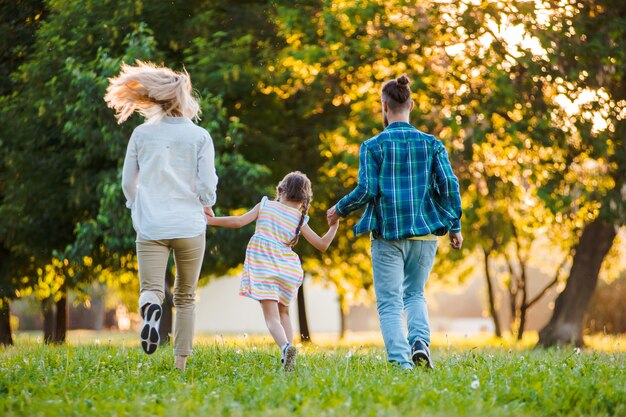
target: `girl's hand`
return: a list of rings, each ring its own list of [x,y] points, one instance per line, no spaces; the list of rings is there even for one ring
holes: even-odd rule
[[[308,224],[303,225],[301,231],[303,237],[315,248],[323,252],[325,252],[331,243],[335,236],[339,225],[339,220],[338,220],[330,226],[326,234],[321,238],[316,232],[312,230]]]
[[[327,216],[328,226],[332,226],[338,223],[340,219],[340,217],[336,210],[336,204],[329,209],[327,211]]]
[[[214,226],[230,228],[239,228],[244,226],[248,224],[257,219],[260,208],[260,202],[253,209],[242,215],[234,216],[216,217],[213,212],[212,208],[205,208],[205,216],[207,221],[207,225]]]

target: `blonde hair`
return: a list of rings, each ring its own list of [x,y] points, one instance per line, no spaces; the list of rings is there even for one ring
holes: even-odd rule
[[[198,99],[193,92],[189,75],[186,70],[176,72],[164,66],[157,66],[149,62],[144,62],[137,60],[135,67],[122,62],[120,74],[116,77],[109,79],[109,84],[104,99],[108,106],[116,110],[115,116],[120,124],[125,121],[136,111],[143,115],[149,123],[157,123],[165,116],[183,116],[198,120],[201,112]]]

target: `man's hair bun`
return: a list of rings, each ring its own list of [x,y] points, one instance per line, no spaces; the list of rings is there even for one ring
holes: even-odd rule
[[[404,109],[410,105],[411,100],[410,79],[404,74],[399,77],[385,82],[382,89],[382,99],[387,102],[392,112],[398,111],[397,110],[402,107]]]
[[[411,84],[411,82],[409,78],[405,75],[403,73],[403,75],[397,78],[396,81],[400,86],[407,86]]]

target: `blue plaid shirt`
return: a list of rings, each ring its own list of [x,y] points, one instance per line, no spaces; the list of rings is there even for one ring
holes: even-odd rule
[[[448,231],[461,232],[460,219],[462,212],[458,180],[452,170],[444,144],[433,136],[423,133],[408,123],[398,122],[390,124],[382,133],[362,143],[360,150],[360,165],[358,175],[358,184],[354,190],[339,201],[336,206],[337,213],[343,217],[367,204],[365,212],[354,228],[355,235],[369,231],[386,240],[396,240],[431,234],[444,236]]]

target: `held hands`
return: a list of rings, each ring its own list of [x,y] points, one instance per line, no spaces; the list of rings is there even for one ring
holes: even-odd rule
[[[339,214],[336,210],[336,205],[331,207],[331,208],[327,210],[327,217],[328,225],[332,227],[332,226],[337,225],[340,219],[340,215]]]
[[[212,207],[204,207],[204,212],[207,224],[210,225],[210,219],[215,216],[214,211],[213,213]]]
[[[463,242],[463,238],[461,232],[449,232],[450,244],[451,248],[459,250],[461,247]]]

